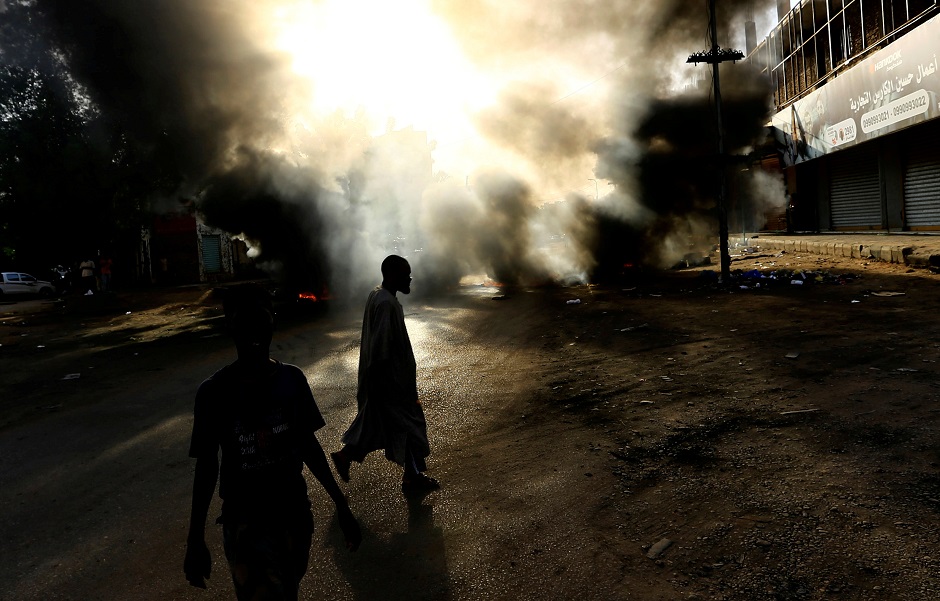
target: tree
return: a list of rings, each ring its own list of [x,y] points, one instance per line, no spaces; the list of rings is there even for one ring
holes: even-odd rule
[[[70,73],[61,52],[53,45],[44,24],[42,9],[32,0],[7,3],[0,23],[0,265],[33,270],[45,269],[57,263],[73,262],[98,251],[115,252],[115,245],[137,240],[140,227],[148,219],[144,200],[157,185],[172,189],[179,182],[153,165],[142,150],[131,143],[118,125],[105,118]]]

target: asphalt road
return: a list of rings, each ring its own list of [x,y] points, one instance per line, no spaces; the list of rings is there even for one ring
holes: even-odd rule
[[[147,344],[86,345],[66,351],[47,379],[60,380],[64,370],[83,374],[73,381],[59,382],[41,397],[40,415],[0,432],[0,539],[4,540],[0,570],[0,599],[12,601],[120,599],[230,599],[232,591],[217,528],[210,524],[207,533],[215,567],[207,592],[189,587],[181,573],[190,497],[192,462],[187,456],[194,392],[201,380],[234,358],[230,342],[212,328]],[[302,585],[304,599],[442,599],[517,596],[511,592],[524,584],[510,569],[516,563],[504,543],[511,526],[500,522],[492,502],[515,486],[551,488],[561,476],[528,483],[503,481],[487,454],[491,425],[500,421],[521,388],[532,385],[527,350],[518,335],[530,325],[518,316],[538,309],[491,301],[501,291],[471,286],[458,295],[429,304],[404,298],[407,322],[419,365],[419,388],[429,420],[432,450],[429,470],[443,481],[444,489],[410,505],[400,491],[398,470],[377,453],[353,469],[352,482],[345,486],[366,537],[359,553],[347,553],[326,496],[307,473],[317,523],[309,571]],[[338,446],[340,435],[353,416],[361,309],[354,307],[309,320],[288,320],[275,335],[271,354],[304,369],[328,425],[318,436],[327,452]],[[546,520],[553,511],[549,505],[534,511],[511,500],[515,508]],[[5,390],[28,391],[23,384]],[[217,498],[209,519],[218,514]]]

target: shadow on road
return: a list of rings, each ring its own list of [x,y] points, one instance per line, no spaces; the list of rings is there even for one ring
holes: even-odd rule
[[[335,518],[332,522],[329,537],[334,550],[334,560],[355,594],[355,599],[362,600],[387,599],[447,601],[453,599],[444,538],[443,529],[435,523],[433,498],[419,493],[406,495],[408,511],[408,531],[382,536],[363,525],[363,544],[358,553],[349,554],[344,547],[342,533]]]

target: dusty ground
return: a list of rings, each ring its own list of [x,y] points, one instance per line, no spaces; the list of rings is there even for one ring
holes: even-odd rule
[[[743,280],[728,288],[717,288],[706,267],[662,274],[636,274],[623,285],[512,292],[478,287],[444,299],[406,299],[406,315],[419,352],[421,386],[432,429],[433,468],[446,484],[400,522],[373,500],[396,496],[386,463],[368,460],[347,490],[368,536],[359,555],[323,552],[337,536],[334,526],[321,531],[320,549],[304,585],[311,598],[342,599],[880,599],[939,599],[940,407],[936,362],[940,354],[940,276],[891,264],[759,252],[735,259],[732,269],[780,275],[778,280]],[[108,535],[130,542],[84,541],[99,527],[91,516],[114,496],[95,493],[107,471],[92,473],[74,485],[68,511],[29,510],[32,501],[63,496],[45,492],[57,473],[40,451],[15,452],[38,437],[48,447],[58,431],[145,377],[151,387],[185,391],[228,355],[211,291],[187,288],[154,295],[120,294],[106,302],[73,299],[50,310],[0,314],[0,435],[3,527],[9,557],[0,573],[1,599],[228,599],[230,591],[219,556],[210,592],[193,590],[178,582],[190,466],[184,457],[188,399],[157,419],[172,440],[141,451],[167,473],[120,472],[149,499],[106,505],[109,511],[150,511],[169,518],[142,526],[122,517]],[[357,310],[312,318],[315,325],[287,315],[275,351],[293,362],[319,340],[337,339],[326,354],[347,369],[355,353]],[[332,426],[320,439],[338,437],[350,409],[333,409],[350,385],[313,379],[312,384]],[[60,537],[82,532],[72,554],[98,553],[93,567],[63,553]],[[147,353],[149,368],[132,370],[138,352]],[[128,444],[127,436],[109,436],[109,449]],[[136,558],[144,538],[148,565]],[[128,581],[115,593],[114,572]]]

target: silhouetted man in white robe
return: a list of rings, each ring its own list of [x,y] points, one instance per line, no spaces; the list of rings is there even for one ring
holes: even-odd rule
[[[425,417],[417,394],[415,358],[404,320],[403,309],[396,296],[397,292],[410,293],[411,268],[407,260],[397,255],[391,255],[382,262],[383,283],[370,293],[364,313],[361,339],[357,397],[358,414],[342,438],[345,447],[330,455],[338,472],[343,481],[348,481],[351,461],[361,463],[369,452],[382,449],[386,457],[404,468],[402,491],[439,489],[439,482],[426,474],[426,457],[430,454]]]

